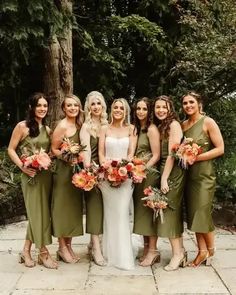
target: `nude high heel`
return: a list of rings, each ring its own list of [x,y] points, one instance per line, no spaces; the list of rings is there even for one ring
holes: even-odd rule
[[[172,271],[176,270],[180,267],[184,268],[185,266],[186,268],[187,262],[187,253],[188,252],[184,251],[179,259],[175,259],[173,255],[172,260],[171,258],[170,263],[164,267],[164,270],[167,271]]]
[[[59,249],[58,251],[57,249],[56,256],[57,261],[62,261],[66,263],[70,263],[73,264],[77,262],[71,255],[67,247],[65,246],[66,247],[59,248]],[[71,257],[69,260],[68,257],[67,258],[64,252],[66,250],[67,250]]]
[[[40,254],[38,256],[38,263],[39,265],[43,265],[45,267],[49,269],[56,269],[58,268],[58,264],[52,259],[48,251],[42,251],[44,252],[40,252]],[[46,254],[47,255],[42,255],[42,254]]]
[[[196,257],[192,262],[188,263],[188,266],[191,267],[198,267],[202,264],[204,264],[208,266],[210,266],[212,261],[212,257],[213,255],[214,254],[210,255],[208,250],[206,249],[200,249],[199,248],[198,253]],[[199,256],[202,256],[202,259],[198,259]],[[202,254],[203,253],[205,253],[205,255],[203,255],[203,257]]]
[[[76,262],[78,262],[80,259],[80,257],[76,255],[75,254],[73,251],[72,246],[71,248],[71,244],[67,244],[68,251],[69,251],[72,257],[75,261]]]
[[[23,262],[25,266],[31,268],[35,266],[36,264],[34,260],[32,258],[28,257],[25,256],[24,252],[29,252],[29,256],[30,254],[30,250],[28,248],[24,248],[22,252],[20,252],[18,257],[18,261],[21,265]]]
[[[159,251],[155,249],[156,250],[152,249],[149,249],[149,250],[145,258],[142,262],[139,263],[140,266],[146,267],[151,266],[156,263],[159,263],[160,261],[160,253]],[[147,262],[144,260],[146,260],[149,253],[155,253],[155,254],[152,259],[151,262]]]

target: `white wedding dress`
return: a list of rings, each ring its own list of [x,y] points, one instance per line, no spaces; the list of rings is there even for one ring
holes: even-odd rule
[[[103,198],[104,210],[104,218],[103,237],[102,241],[103,247],[103,255],[107,261],[108,265],[127,270],[134,268],[134,256],[132,246],[129,212],[133,189],[131,180],[129,178],[117,188],[111,187],[109,183],[105,180],[101,185],[101,189]],[[105,155],[106,159],[113,159],[118,160],[127,157],[129,142],[129,137],[116,138],[107,136],[105,140]]]

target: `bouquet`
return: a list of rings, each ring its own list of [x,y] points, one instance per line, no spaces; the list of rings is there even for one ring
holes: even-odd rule
[[[175,144],[172,148],[171,153],[172,151],[172,156],[179,160],[179,163],[182,168],[187,169],[188,167],[188,165],[192,165],[195,161],[197,156],[198,155],[202,153],[202,147],[195,143],[193,139],[184,137],[183,142],[180,144]]]
[[[142,159],[135,157],[134,157],[131,162],[130,164],[134,164],[132,165],[131,174],[131,178],[134,184],[135,183],[142,183],[143,179],[146,178],[146,168],[145,163]]]
[[[98,177],[99,181],[103,180],[107,180],[113,188],[114,187],[118,187],[124,182],[128,179],[130,179],[135,183],[141,183],[146,176],[145,169],[146,169],[143,161],[137,158],[135,158],[131,161],[125,160],[126,159],[116,160],[111,160],[106,162],[99,168],[98,173]]]
[[[51,159],[44,149],[40,148],[40,150],[36,150],[36,148],[34,152],[32,155],[29,155],[29,153],[26,148],[20,158],[23,164],[23,167],[28,168],[32,168],[36,170],[37,171],[46,170],[50,167],[51,163]],[[29,181],[32,181],[32,178],[30,178]]]
[[[61,159],[69,163],[73,166],[75,167],[80,163],[83,161],[83,157],[82,153],[85,149],[86,146],[83,146],[78,144],[66,137],[64,137],[60,147],[61,153],[62,151],[61,158]]]
[[[77,187],[86,191],[90,191],[97,183],[97,177],[88,167],[87,169],[83,169],[80,171],[74,174],[72,178],[72,183]]]
[[[98,170],[100,180],[107,180],[113,188],[114,187],[118,187],[125,181],[129,178],[128,172],[129,170],[129,162],[125,160],[121,159],[123,160],[112,160],[108,161],[101,165],[99,171]],[[130,169],[132,169],[131,167],[130,165]]]
[[[153,217],[154,221],[159,215],[162,224],[164,221],[164,209],[166,209],[168,205],[168,200],[164,193],[162,193],[160,189],[159,189],[155,187],[149,186],[143,190],[144,194],[147,197],[142,197],[144,198],[140,199],[145,201],[144,206],[150,207],[154,212]]]

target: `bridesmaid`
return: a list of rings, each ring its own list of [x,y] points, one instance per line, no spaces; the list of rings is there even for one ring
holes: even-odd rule
[[[186,253],[183,247],[183,242],[182,235],[183,231],[182,208],[182,200],[184,184],[184,174],[182,169],[177,164],[171,154],[172,146],[180,143],[183,136],[180,123],[178,121],[176,113],[175,113],[173,104],[171,100],[168,96],[163,95],[156,98],[154,102],[154,122],[159,130],[161,138],[161,158],[160,162],[161,178],[161,191],[166,194],[168,205],[164,212],[164,221],[162,224],[160,218],[157,219],[157,235],[160,237],[168,237],[170,241],[172,249],[172,257],[168,265],[163,268],[167,271],[172,271],[177,269],[181,266],[184,267],[186,263]]]
[[[184,134],[187,137],[193,138],[195,142],[203,147],[203,153],[197,156],[195,162],[186,172],[186,183],[185,192],[187,211],[187,221],[188,229],[195,232],[198,246],[198,253],[196,257],[188,266],[196,267],[204,262],[209,265],[210,263],[210,259],[208,259],[214,255],[214,227],[212,219],[212,205],[215,188],[215,175],[212,160],[220,156],[224,153],[224,144],[222,136],[218,126],[214,120],[206,116],[202,111],[202,100],[200,95],[194,92],[190,92],[182,97],[182,106],[184,111],[188,118],[183,122],[182,126]]]
[[[149,171],[145,180],[141,184],[136,184],[133,195],[134,203],[134,227],[133,232],[144,236],[144,251],[143,255],[140,259],[140,266],[149,266],[160,261],[160,255],[156,248],[157,239],[155,223],[153,221],[153,210],[147,207],[144,207],[141,198],[145,197],[143,190],[150,185],[155,186],[157,182],[158,176],[157,172],[154,169]],[[151,104],[148,98],[144,97],[136,101],[134,108],[134,120],[135,132],[138,137],[137,140],[137,145],[135,155],[136,157],[144,159],[148,168],[156,167],[156,165],[160,157],[160,135],[157,127],[153,124],[151,124]]]
[[[79,261],[79,257],[77,257],[71,247],[72,237],[83,235],[83,196],[82,191],[77,189],[72,183],[72,168],[71,164],[62,160],[60,147],[62,143],[63,138],[66,137],[75,142],[79,143],[79,131],[82,125],[83,121],[82,105],[78,97],[74,95],[67,95],[62,104],[62,109],[65,114],[65,118],[60,121],[53,132],[52,141],[52,151],[57,158],[56,167],[53,180],[52,207],[52,217],[53,235],[58,238],[59,244],[59,248],[57,252],[57,260],[63,259],[62,260],[67,263],[74,263]]]
[[[84,153],[84,166],[89,168],[91,162],[95,162],[98,166],[99,162],[98,155],[98,141],[102,125],[103,126],[108,124],[107,119],[106,106],[104,98],[101,93],[96,91],[92,91],[87,95],[84,109],[85,111],[85,122],[82,127],[80,132],[80,136],[81,144],[86,146],[86,150]],[[100,244],[99,235],[103,233],[103,202],[100,190],[97,188],[95,188],[90,191],[85,192],[86,214],[86,232],[91,234],[91,242],[88,246],[89,252],[91,249],[91,254],[94,261],[97,265],[103,266],[105,265],[105,261],[102,254]]]
[[[31,256],[31,249],[32,243],[35,243],[36,248],[39,248],[38,264],[42,264],[47,268],[57,269],[58,265],[51,257],[46,247],[46,245],[52,244],[50,211],[50,196],[52,181],[52,176],[49,170],[43,170],[37,173],[34,169],[24,167],[16,151],[18,148],[20,153],[23,153],[25,149],[33,152],[32,149],[38,149],[42,148],[47,152],[49,151],[50,145],[49,127],[45,125],[45,120],[48,110],[48,102],[43,93],[36,93],[30,96],[28,114],[27,119],[18,123],[14,129],[11,138],[8,149],[8,153],[11,159],[22,171],[21,180],[22,189],[25,203],[28,220],[28,225],[26,237],[23,250],[20,256],[19,262],[24,263],[26,267],[34,267],[35,263]],[[29,178],[34,176],[35,180],[34,184],[29,183]]]

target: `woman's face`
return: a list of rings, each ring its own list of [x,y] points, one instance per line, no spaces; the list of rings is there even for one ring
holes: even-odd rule
[[[163,120],[166,119],[169,113],[169,105],[166,101],[162,100],[158,100],[155,102],[154,111],[155,115],[159,120]]]
[[[102,105],[100,100],[96,98],[92,98],[91,101],[90,109],[91,113],[91,116],[98,117],[100,117],[102,113]]]
[[[66,116],[71,117],[77,117],[79,113],[80,109],[79,103],[74,99],[72,98],[66,98],[64,104],[63,111],[64,111]]]
[[[43,97],[39,99],[35,108],[35,117],[41,119],[42,119],[47,115],[48,109],[48,102]]]
[[[136,110],[136,114],[137,118],[141,121],[145,121],[147,119],[148,113],[148,109],[146,103],[144,101],[140,101],[137,103]]]
[[[113,118],[117,120],[121,120],[123,119],[125,115],[125,111],[123,103],[120,101],[116,101],[113,106],[112,110],[112,114]]]
[[[200,111],[199,104],[197,100],[192,96],[190,95],[188,95],[184,97],[182,101],[182,106],[185,113],[189,116],[190,116]]]

